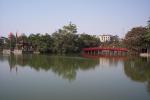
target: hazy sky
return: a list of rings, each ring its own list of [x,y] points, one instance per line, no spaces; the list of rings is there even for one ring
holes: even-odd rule
[[[9,32],[14,32],[14,34],[17,30],[19,33],[25,33],[28,35],[31,33],[51,33],[62,27],[62,26],[68,24],[70,21],[78,26],[78,33],[82,33],[84,32],[90,34],[96,35],[103,34],[116,34],[120,36],[124,36],[127,31],[133,27],[138,26],[143,26],[147,25],[147,21],[150,16],[150,0],[0,0],[0,35],[7,36]]]

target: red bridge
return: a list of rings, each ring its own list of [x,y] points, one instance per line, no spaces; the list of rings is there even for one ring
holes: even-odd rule
[[[84,54],[97,55],[122,55],[127,54],[128,50],[127,48],[113,48],[99,47],[93,47],[91,48],[83,48],[82,50]]]
[[[98,50],[105,50],[118,51],[123,51],[127,52],[129,50],[126,48],[106,48],[98,47],[94,47],[92,48],[83,48],[83,51],[89,51],[93,50],[91,51],[95,50],[93,51]]]

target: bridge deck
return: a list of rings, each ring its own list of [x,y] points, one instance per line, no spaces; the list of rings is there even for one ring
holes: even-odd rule
[[[97,47],[94,47],[90,48],[83,48],[83,51],[98,51],[99,49],[99,51],[103,50],[116,51],[120,51],[127,52],[129,50],[126,48],[109,48]]]

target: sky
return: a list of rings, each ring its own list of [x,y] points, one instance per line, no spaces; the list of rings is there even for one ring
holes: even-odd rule
[[[0,0],[0,36],[7,36],[11,32],[15,33],[18,32],[18,34],[24,33],[28,35],[32,33],[43,33],[41,34],[47,33],[51,34],[61,28],[65,25],[69,24],[70,20],[73,24],[76,24],[78,29],[78,33],[86,33],[91,35],[95,35],[108,34],[117,35],[121,37],[124,37],[126,33],[134,27],[141,26],[146,26],[150,16],[150,0]]]

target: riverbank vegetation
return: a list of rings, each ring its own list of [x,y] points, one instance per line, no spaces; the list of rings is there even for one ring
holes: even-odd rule
[[[12,51],[15,48],[16,44],[16,43],[21,41],[25,43],[28,43],[32,45],[34,51],[37,51],[41,53],[46,53],[63,54],[76,53],[80,53],[82,50],[82,48],[95,47],[125,47],[129,49],[129,51],[136,53],[145,52],[149,52],[150,50],[150,19],[148,22],[148,25],[144,27],[143,26],[137,27],[132,28],[131,30],[127,32],[124,39],[120,39],[117,35],[111,37],[111,40],[106,42],[100,42],[100,40],[98,36],[94,35],[90,35],[86,33],[79,34],[78,31],[77,27],[76,25],[71,23],[71,22],[67,25],[64,26],[53,33],[51,35],[47,33],[43,34],[39,33],[35,34],[32,33],[28,36],[25,35],[25,33],[20,35],[21,36],[16,36],[12,33],[10,33],[9,38],[5,38],[5,42],[0,40],[0,49],[8,49],[11,47]]]
[[[15,36],[14,34],[10,34],[8,40],[7,38],[5,43],[0,42],[1,47],[8,49],[10,48],[10,44],[11,46],[11,50],[12,49],[16,48],[15,47],[16,42],[22,41],[26,43],[27,42],[31,44],[32,44],[34,51],[39,51],[41,53],[56,53],[61,54],[74,53],[78,53],[80,52],[82,48],[87,47],[96,47],[100,45],[100,43],[99,38],[94,35],[90,35],[85,33],[79,34],[77,34],[77,26],[75,24],[69,23],[69,25],[64,26],[60,29],[59,29],[55,32],[50,35],[51,34],[45,33],[44,35],[39,33],[35,34],[31,34],[28,36],[27,36],[24,34],[23,34],[19,36]],[[11,44],[10,43],[11,40]]]
[[[35,34],[31,34],[28,36],[27,36],[24,34],[23,34],[19,36],[12,34],[10,34],[8,39],[6,39],[6,43],[5,44],[1,44],[2,47],[8,49],[10,48],[10,44],[11,45],[11,49],[14,49],[17,42],[22,41],[25,43],[27,42],[33,46],[34,51],[39,51],[41,53],[48,53],[63,54],[76,53],[80,53],[82,50],[82,48],[94,47],[98,47],[98,46],[107,44],[115,43],[117,41],[118,36],[114,37],[115,40],[116,38],[115,42],[112,40],[107,43],[103,44],[101,43],[98,36],[94,35],[90,35],[85,33],[79,34],[78,35],[77,26],[75,24],[69,23],[70,24],[66,25],[59,29],[55,32],[51,34],[51,35],[47,33],[45,34],[44,35],[39,33]],[[10,43],[11,40],[11,44]]]

